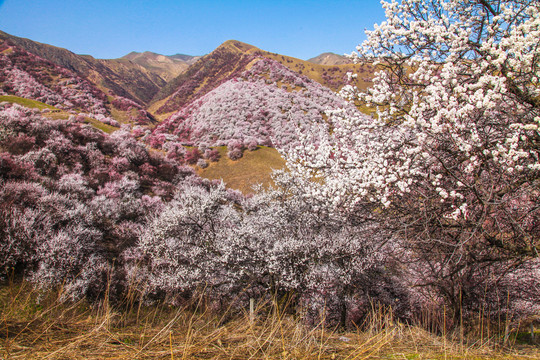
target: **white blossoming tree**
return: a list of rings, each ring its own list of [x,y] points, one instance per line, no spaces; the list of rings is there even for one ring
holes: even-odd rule
[[[336,110],[316,136],[324,139],[314,145],[309,134],[304,136],[303,145],[287,153],[288,164],[297,177],[304,179],[306,189],[312,196],[327,200],[334,210],[352,213],[370,204],[372,213],[381,215],[381,226],[392,227],[407,250],[412,269],[418,269],[415,284],[436,290],[456,312],[470,301],[470,309],[483,304],[475,299],[487,299],[489,291],[501,290],[498,286],[509,271],[528,266],[540,249],[540,131],[540,2],[525,0],[440,0],[382,1],[388,19],[367,33],[368,38],[353,56],[360,61],[374,61],[379,69],[368,92],[359,95],[350,87],[343,90],[350,96],[357,96],[378,110],[376,119]]]

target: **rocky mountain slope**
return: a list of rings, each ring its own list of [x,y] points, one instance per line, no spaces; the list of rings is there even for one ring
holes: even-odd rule
[[[347,83],[347,72],[358,73],[352,84],[362,89],[368,86],[374,69],[371,64],[350,64],[334,65],[318,64],[262,50],[254,46],[234,40],[227,41],[207,55],[200,57],[179,54],[167,56],[149,52],[138,53],[133,52],[119,59],[106,60],[75,54],[68,50],[13,36],[0,31],[0,105],[13,103],[38,110],[48,119],[75,119],[107,133],[112,133],[122,128],[147,147],[157,149],[176,162],[193,166],[200,175],[213,179],[222,179],[232,187],[249,193],[256,183],[271,184],[271,169],[283,166],[280,154],[272,147],[283,148],[299,145],[298,134],[313,131],[313,125],[327,120],[325,110],[339,108],[356,111],[355,107],[345,103],[335,92]]]

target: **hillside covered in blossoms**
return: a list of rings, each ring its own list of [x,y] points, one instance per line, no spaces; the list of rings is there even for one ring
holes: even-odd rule
[[[249,144],[275,146],[282,148],[298,145],[298,132],[307,132],[313,124],[327,121],[325,111],[332,109],[345,109],[353,114],[357,110],[333,91],[306,77],[292,71],[274,60],[257,57],[253,57],[250,68],[194,101],[169,117],[157,126],[149,140],[155,146],[171,138],[182,143],[193,145],[204,144],[208,146],[227,145],[234,140],[247,147]]]
[[[233,39],[204,56],[132,53],[120,59],[100,60],[0,32],[0,280],[6,288],[15,282],[35,289],[43,299],[54,293],[59,304],[74,304],[103,309],[137,309],[137,327],[142,308],[159,304],[163,312],[180,310],[154,338],[169,346],[173,358],[173,322],[190,310],[189,327],[197,313],[218,317],[216,330],[244,313],[254,328],[273,319],[272,334],[278,333],[285,316],[295,321],[294,329],[379,331],[365,343],[402,336],[414,327],[464,346],[499,346],[504,350],[523,337],[534,347],[540,316],[540,8],[535,1],[505,0],[438,1],[382,1],[387,20],[366,33],[367,38],[349,58],[326,53],[309,62],[268,52]],[[7,334],[23,327],[6,315]],[[211,335],[214,348],[226,351]],[[301,342],[321,341],[310,335]]]

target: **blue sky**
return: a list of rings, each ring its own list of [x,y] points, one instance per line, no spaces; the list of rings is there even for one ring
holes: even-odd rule
[[[384,13],[378,0],[366,0],[286,1],[278,0],[268,1],[250,0],[216,1],[206,0],[193,1],[155,0],[96,0],[92,1],[66,0],[0,0],[0,30],[21,37],[66,48],[78,54],[89,54],[99,58],[118,58],[132,51],[151,51],[168,55],[179,53],[198,55],[209,53],[223,42],[230,39],[239,40],[269,51],[306,59],[327,51],[340,54],[349,53],[365,38],[364,29],[371,29],[373,25],[384,20]]]

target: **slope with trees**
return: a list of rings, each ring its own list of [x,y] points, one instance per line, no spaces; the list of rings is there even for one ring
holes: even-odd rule
[[[189,168],[156,152],[150,152],[124,129],[108,135],[73,119],[51,121],[42,117],[37,110],[30,110],[17,105],[2,105],[0,112],[0,239],[2,276],[21,276],[44,289],[62,285],[66,297],[95,299],[107,294],[112,301],[121,301],[129,292],[138,291],[146,301],[164,301],[179,304],[205,289],[208,301],[223,309],[232,304],[237,310],[243,307],[248,296],[264,299],[273,294],[296,294],[298,304],[310,309],[311,322],[319,322],[326,308],[329,312],[328,322],[345,322],[351,315],[359,318],[369,310],[369,295],[392,305],[397,295],[403,305],[398,311],[407,317],[410,294],[404,287],[398,291],[392,287],[394,280],[383,273],[382,260],[389,249],[375,241],[377,229],[372,222],[357,226],[337,218],[297,196],[289,197],[285,188],[247,198],[219,183],[201,179]],[[323,289],[318,286],[324,278],[329,281]],[[354,314],[346,310],[352,306],[358,309]],[[354,296],[360,290],[365,296]],[[375,283],[373,274],[380,274]]]
[[[372,31],[359,51],[368,62],[379,62],[372,89],[358,95],[353,82],[341,92],[352,99],[365,101],[377,109],[376,119],[363,115],[329,91],[242,43],[229,43],[249,68],[226,63],[222,74],[198,61],[195,73],[220,75],[212,84],[180,82],[178,97],[169,98],[171,109],[180,103],[183,108],[151,133],[140,128],[123,128],[109,136],[79,122],[77,117],[51,122],[35,111],[6,103],[0,107],[0,275],[20,276],[45,287],[62,286],[69,297],[106,298],[118,303],[135,292],[142,303],[156,301],[179,306],[199,296],[209,308],[243,311],[251,299],[290,299],[292,309],[306,323],[363,326],[375,304],[391,309],[400,321],[414,322],[429,314],[436,330],[446,335],[447,328],[457,329],[463,322],[472,326],[476,319],[518,323],[540,312],[539,213],[539,145],[540,7],[536,1],[456,0],[406,0],[384,2],[388,19]],[[276,188],[249,196],[227,189],[219,182],[200,179],[186,163],[204,166],[201,157],[216,159],[220,154],[209,146],[227,142],[230,158],[239,156],[244,147],[255,148],[267,138],[273,136],[287,158],[288,169],[275,173]],[[273,107],[258,113],[251,109],[266,101]],[[167,152],[149,150],[140,139]],[[390,333],[401,326],[385,323]],[[199,147],[185,148],[182,143],[191,143]]]
[[[66,294],[72,297],[102,296],[109,274],[116,279],[111,284],[120,295],[125,289],[125,277],[121,271],[112,273],[114,267],[120,268],[125,265],[124,252],[136,246],[137,239],[151,214],[158,213],[165,203],[171,200],[181,184],[208,189],[218,185],[198,177],[192,169],[157,152],[151,152],[124,129],[109,135],[78,121],[78,116],[68,120],[50,120],[42,117],[39,111],[25,108],[18,105],[0,105],[0,239],[2,276],[10,274],[24,277],[46,289],[64,283]],[[234,199],[238,196],[234,191],[223,190],[224,196]]]
[[[360,75],[351,80],[359,88],[365,89],[371,83],[371,79],[374,68],[371,63],[336,65],[323,65],[265,51],[251,45],[234,40],[230,40],[223,43],[211,53],[201,58],[183,73],[163,87],[153,99],[149,110],[160,118],[164,118],[208,93],[224,83],[237,77],[243,72],[249,70],[254,61],[261,58],[275,61],[288,68],[299,75],[305,76],[335,91],[340,90],[349,80],[346,74],[351,71]]]
[[[15,95],[22,98],[34,100],[50,105],[53,110],[57,111],[62,110],[76,114],[83,114],[102,122],[119,128],[118,121],[147,124],[153,121],[153,117],[137,103],[129,99],[110,93],[106,94],[89,81],[68,70],[30,53],[7,40],[0,42],[0,95]]]
[[[250,68],[186,106],[161,123],[147,140],[155,147],[163,146],[165,140],[171,140],[190,145],[204,144],[210,146],[230,145],[233,141],[239,142],[242,148],[250,145],[248,144],[286,147],[296,145],[297,132],[307,131],[314,123],[324,122],[325,110],[335,108],[345,108],[350,112],[355,113],[354,107],[346,103],[332,91],[311,80],[292,71],[275,61],[263,58],[254,58]]]
[[[110,60],[96,59],[88,55],[77,55],[68,50],[61,48],[10,35],[0,31],[0,39],[9,42],[17,47],[75,73],[80,77],[90,81],[105,92],[111,91],[115,95],[127,98],[141,105],[146,105],[159,90],[165,85],[166,81],[156,74],[144,68],[125,59]]]

